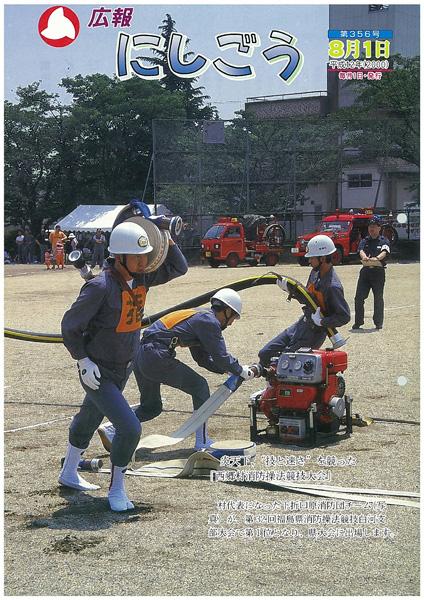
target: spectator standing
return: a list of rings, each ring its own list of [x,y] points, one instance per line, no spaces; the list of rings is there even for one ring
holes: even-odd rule
[[[47,230],[42,230],[39,235],[36,236],[35,241],[39,249],[40,255],[40,264],[44,263],[45,257],[45,253],[48,248],[49,240],[48,241],[49,234]]]
[[[74,240],[76,243],[75,233],[71,232],[67,234],[67,239],[64,245],[65,259],[65,264],[69,264],[69,260],[68,259],[71,252],[76,249],[76,247],[77,243],[73,244]]]
[[[71,232],[68,237],[69,249],[68,253],[69,253],[77,249],[78,245],[78,241],[74,233],[72,232]]]
[[[27,264],[33,264],[33,259],[35,239],[30,230],[29,227],[25,227],[23,245],[23,262]]]
[[[93,249],[93,253],[92,257],[91,268],[93,268],[98,264],[100,268],[103,268],[106,239],[101,229],[97,229],[95,234],[92,239]]]
[[[84,235],[82,232],[78,231],[77,231],[76,235],[76,239],[78,244],[80,248],[83,248],[85,246]]]
[[[56,245],[56,254],[55,259],[56,265],[58,269],[64,269],[64,257],[65,253],[64,248],[64,244],[60,241],[58,241]]]
[[[66,239],[67,239],[65,234],[61,229],[60,225],[56,224],[55,227],[54,231],[51,232],[49,238],[50,243],[51,243],[53,259],[55,262],[56,258],[56,247],[58,240],[62,243],[64,243]]]
[[[192,227],[189,222],[184,222],[181,237],[181,246],[184,253],[187,259],[192,257],[193,251],[193,241],[194,231]]]
[[[23,231],[19,228],[18,233],[18,234],[15,241],[16,243],[16,247],[17,253],[16,262],[19,263],[23,263],[23,252],[24,236]]]

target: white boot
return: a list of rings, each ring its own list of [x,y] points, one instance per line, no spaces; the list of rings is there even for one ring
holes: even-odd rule
[[[100,486],[92,484],[81,477],[77,470],[80,461],[85,450],[75,447],[68,443],[67,451],[62,469],[59,475],[59,483],[64,486],[83,491],[87,491],[100,489]]]
[[[108,422],[98,428],[97,431],[101,439],[103,445],[106,451],[110,452],[111,450],[113,440],[116,432],[114,427],[112,423]]]
[[[207,426],[207,422],[205,422],[200,428],[196,430],[195,443],[195,450],[199,450],[210,447],[214,443],[213,440],[208,437]]]
[[[124,483],[125,472],[127,467],[122,467],[111,465],[111,481],[108,494],[108,498],[111,510],[119,512],[125,511],[134,508],[134,504],[128,499],[125,488]]]

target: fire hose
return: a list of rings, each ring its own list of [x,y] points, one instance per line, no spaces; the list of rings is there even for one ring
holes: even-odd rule
[[[260,277],[250,277],[236,281],[225,286],[234,290],[239,291],[262,285],[276,284],[277,280],[284,280],[287,288],[288,297],[287,300],[295,299],[302,305],[307,305],[313,312],[317,309],[318,305],[315,299],[305,287],[297,280],[288,276],[283,276],[273,272],[269,272]],[[152,315],[143,317],[141,321],[141,329],[146,328],[155,321],[172,312],[179,310],[198,307],[208,302],[211,298],[220,288],[216,288],[171,307],[158,312]],[[4,327],[4,335],[6,338],[31,342],[48,343],[63,343],[63,339],[60,333],[53,334],[27,331]],[[327,328],[327,332],[334,349],[338,348],[345,344],[346,340],[338,333],[336,329]]]

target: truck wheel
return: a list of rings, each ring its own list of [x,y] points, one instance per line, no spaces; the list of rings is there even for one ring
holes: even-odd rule
[[[298,264],[301,266],[308,266],[309,263],[308,259],[307,259],[303,257],[299,257],[298,260]]]
[[[219,266],[220,262],[214,259],[209,259],[208,261],[209,265],[213,268],[217,268]]]
[[[233,267],[231,268],[237,267],[237,266],[239,263],[239,258],[237,254],[235,253],[231,253],[227,256],[226,261],[226,263],[228,267]]]
[[[336,265],[341,265],[343,261],[343,251],[338,247],[337,247],[335,252],[331,255],[332,257],[332,261],[333,265],[338,266]]]
[[[265,258],[265,262],[267,266],[275,266],[278,262],[278,255],[276,254],[267,254]]]

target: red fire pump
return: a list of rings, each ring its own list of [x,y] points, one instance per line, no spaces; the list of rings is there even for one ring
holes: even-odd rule
[[[337,434],[343,421],[346,425],[345,436],[349,437],[352,432],[351,398],[345,395],[345,381],[341,375],[347,368],[347,353],[339,350],[312,350],[308,348],[302,348],[295,352],[286,352],[272,360],[269,369],[263,369],[263,374],[269,383],[265,389],[252,395],[249,402],[250,412],[250,436],[252,441],[259,441],[265,437],[283,442],[305,444],[316,444],[317,434]],[[268,418],[268,424],[265,429],[258,430],[257,417],[259,411]]]

